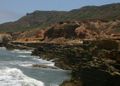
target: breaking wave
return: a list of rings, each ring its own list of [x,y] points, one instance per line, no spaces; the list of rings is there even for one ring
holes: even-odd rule
[[[0,86],[44,86],[44,83],[35,79],[29,77],[23,74],[23,73],[20,69],[14,68],[6,68],[4,69],[0,69]]]

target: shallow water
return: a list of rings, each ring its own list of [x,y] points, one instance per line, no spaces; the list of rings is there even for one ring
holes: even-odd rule
[[[31,51],[19,50],[15,50],[9,51],[4,48],[0,48],[0,86],[60,86],[58,85],[64,81],[64,80],[69,79],[69,75],[68,71],[66,71],[59,69],[42,68],[36,68],[30,67],[34,64],[42,64],[52,66],[54,66],[54,63],[52,62],[46,61],[41,59],[37,59],[40,57],[35,56],[31,56]]]

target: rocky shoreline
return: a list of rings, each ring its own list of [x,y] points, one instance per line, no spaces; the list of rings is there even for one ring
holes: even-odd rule
[[[119,47],[119,43],[113,40],[109,39],[107,40],[99,40],[86,42],[82,44],[78,45],[65,45],[49,44],[45,44],[42,46],[41,46],[33,51],[33,55],[38,55],[43,59],[52,60],[54,61],[56,66],[67,70],[72,70],[71,76],[72,74],[71,80],[63,82],[60,86],[120,86],[120,82],[119,84],[120,78],[120,60],[119,58],[120,54]]]
[[[11,42],[6,43],[6,45],[4,44],[8,49],[30,49],[34,48],[32,54],[33,55],[41,56],[39,57],[46,60],[51,60],[55,62],[55,66],[65,70],[71,70],[71,79],[63,82],[60,86],[120,86],[120,82],[119,84],[120,78],[120,42],[115,40],[109,39],[105,39],[103,40],[84,40],[83,43],[79,44],[74,44],[70,45],[66,44],[46,43],[12,43],[12,47],[11,44],[9,47],[9,43]],[[47,68],[46,66],[35,64],[37,65],[33,65],[33,67],[38,67]],[[48,68],[57,69],[56,68],[52,67],[51,67]],[[20,46],[22,47],[18,47],[18,45]],[[38,47],[35,47],[36,46]]]
[[[120,78],[120,37],[119,30],[120,20],[109,21],[93,20],[86,20],[88,21],[83,21],[65,22],[59,23],[52,25],[45,30],[43,30],[38,33],[31,31],[16,33],[11,33],[11,35],[3,34],[0,35],[1,36],[0,41],[1,39],[1,46],[4,46],[3,45],[9,49],[31,49],[33,50],[32,55],[36,55],[43,59],[48,60],[52,60],[55,62],[55,66],[65,70],[72,70],[71,76],[72,74],[71,80],[66,81],[61,84],[61,86],[120,86],[120,82],[119,84]],[[35,65],[33,66],[40,67],[44,67],[46,66],[39,65]]]
[[[72,70],[71,75],[71,79],[63,82],[60,86],[120,86],[120,82],[119,84],[120,78],[120,42],[112,39],[105,39],[103,40],[84,40],[83,43],[79,44],[65,44],[47,43],[13,43],[12,42],[13,46],[8,46],[9,44],[9,42],[3,45],[5,46],[9,49],[30,49],[34,48],[32,54],[33,55],[41,56],[39,57],[46,60],[52,60],[55,62],[55,66],[65,70]],[[46,68],[46,66],[40,65],[33,65],[33,67],[41,67]],[[18,45],[21,45],[21,47],[18,47]],[[49,67],[53,69],[55,68],[51,67]],[[36,46],[38,47],[35,47]],[[22,47],[24,48],[21,48]]]

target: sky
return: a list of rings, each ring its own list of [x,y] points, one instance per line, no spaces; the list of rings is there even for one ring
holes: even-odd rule
[[[80,8],[84,6],[93,5],[97,5],[97,6],[105,4],[116,3],[120,2],[120,0],[0,0],[0,23],[4,23],[6,22],[18,20],[19,18],[25,15],[27,14],[25,13],[30,13],[35,11],[36,10],[48,11],[49,9],[49,11],[53,10],[64,11],[68,11],[74,9]]]

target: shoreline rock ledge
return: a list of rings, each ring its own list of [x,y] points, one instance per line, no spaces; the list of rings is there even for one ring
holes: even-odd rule
[[[40,57],[40,58],[48,60],[54,60],[56,66],[60,68],[68,70],[72,70],[71,77],[71,79],[63,82],[60,86],[120,86],[120,82],[119,84],[120,78],[120,55],[119,42],[109,39],[105,39],[107,40],[97,40],[86,42],[85,42],[81,45],[64,45],[46,44],[42,46],[39,47],[33,51],[33,55],[41,56]]]

